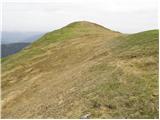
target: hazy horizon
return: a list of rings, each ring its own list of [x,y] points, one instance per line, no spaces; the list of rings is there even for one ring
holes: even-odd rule
[[[77,21],[87,21],[96,23],[110,29],[124,33],[134,33],[154,29],[158,29],[158,0],[101,0],[51,0],[12,0],[7,0],[3,3],[2,13],[3,27],[3,31],[10,32],[47,32],[55,30],[60,28],[70,23]]]
[[[70,25],[69,24],[74,22],[78,22],[79,21],[74,21],[69,23],[68,23],[61,27],[58,27],[54,29],[52,29],[48,31],[37,31],[39,30],[35,31],[0,31],[2,33],[6,32],[11,33],[44,33],[44,34],[48,32],[51,32],[55,30],[60,29],[66,26],[66,25]],[[130,34],[139,33],[140,32],[152,30],[157,30],[160,28],[153,28],[149,29],[146,29],[141,31],[137,31],[129,33],[130,32],[124,32],[118,31],[119,32],[123,33],[126,34],[124,33],[128,34],[126,33]],[[110,29],[114,31],[117,31],[117,30],[109,28],[110,27],[103,26],[106,28]],[[104,25],[100,24],[98,24],[102,26]],[[92,21],[87,21],[90,22]],[[95,22],[91,22],[94,23],[95,23]],[[85,21],[84,19],[83,21]],[[96,23],[96,24],[97,24],[98,23]]]

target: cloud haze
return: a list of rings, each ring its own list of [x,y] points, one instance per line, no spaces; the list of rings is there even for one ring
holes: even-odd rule
[[[158,28],[158,0],[7,0],[1,4],[3,4],[3,31],[43,31],[45,32],[54,30],[74,21],[79,21],[84,20],[88,21],[95,22],[104,26],[111,29],[126,33],[132,33],[152,29]]]

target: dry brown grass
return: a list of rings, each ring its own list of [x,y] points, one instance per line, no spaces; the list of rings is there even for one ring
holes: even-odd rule
[[[147,77],[152,74],[156,76],[157,68],[154,67],[158,64],[157,63],[152,55],[144,57],[129,59],[121,59],[115,53],[113,47],[115,43],[111,41],[123,34],[102,29],[100,30],[103,34],[96,35],[94,34],[82,36],[63,41],[55,42],[46,46],[40,44],[40,49],[35,42],[37,49],[43,50],[43,53],[37,53],[32,57],[25,59],[19,57],[19,64],[14,61],[17,57],[10,58],[2,63],[2,106],[2,118],[79,118],[88,113],[90,118],[149,118],[158,117],[157,114],[156,102],[157,98],[157,83],[153,75],[153,82],[148,81]],[[151,74],[147,67],[150,63],[154,70]],[[147,115],[147,109],[150,108],[150,115]],[[148,98],[153,95],[152,103]],[[142,94],[139,94],[147,90],[152,90]],[[147,69],[143,68],[142,62]],[[97,29],[93,25],[92,28]],[[149,107],[146,107],[147,102]],[[155,97],[153,94],[154,91]]]

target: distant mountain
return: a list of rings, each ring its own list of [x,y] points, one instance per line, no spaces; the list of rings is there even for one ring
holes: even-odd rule
[[[2,32],[2,36],[1,43],[4,44],[12,43],[16,43],[27,42],[25,43],[29,42],[29,43],[34,41],[41,37],[44,33],[40,32]]]
[[[15,54],[16,53],[22,49],[30,44],[31,43],[12,43],[8,44],[1,44],[1,57],[5,57],[9,55]]]
[[[159,86],[158,81],[159,41],[159,30],[151,30],[133,34],[125,34],[113,31],[97,24],[84,21],[72,23],[60,29],[48,33],[24,49],[13,55],[1,59],[2,63],[1,92],[2,96],[1,99],[1,114],[2,118],[14,118],[16,119],[21,118],[52,119],[71,118],[73,119],[78,118],[96,118],[109,119],[113,118],[130,119],[136,118],[137,119],[154,119],[159,118]]]

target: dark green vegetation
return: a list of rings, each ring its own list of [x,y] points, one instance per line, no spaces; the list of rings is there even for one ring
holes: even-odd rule
[[[28,47],[16,54],[2,59],[2,118],[86,118],[158,118],[158,95],[159,97],[158,88],[158,30],[152,30],[130,35],[125,35],[118,32],[112,31],[96,24],[85,22],[75,22],[61,29],[48,33]]]

